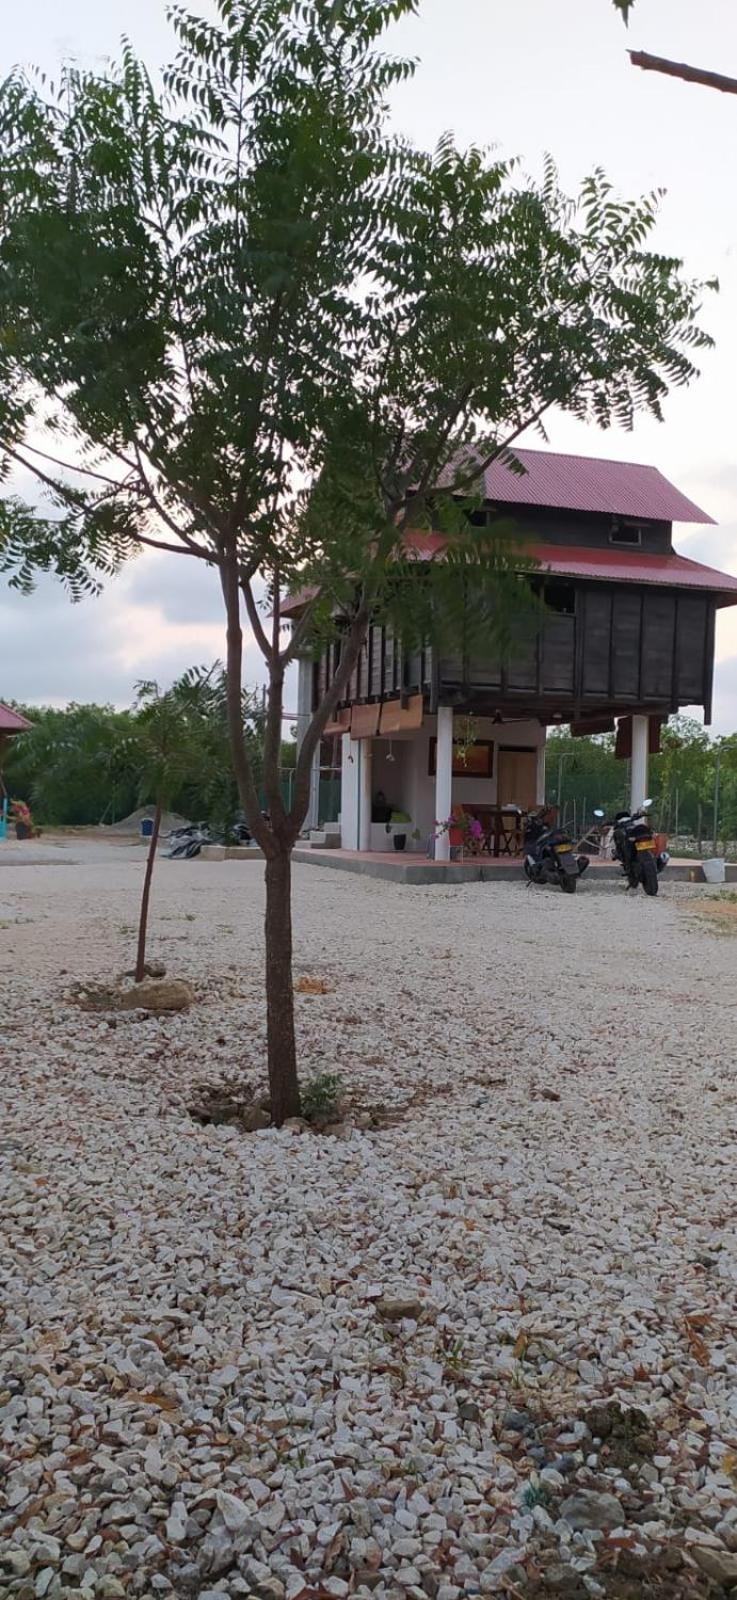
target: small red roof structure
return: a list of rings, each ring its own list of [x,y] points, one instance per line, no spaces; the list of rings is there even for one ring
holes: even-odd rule
[[[483,480],[483,499],[504,505],[517,504],[668,522],[713,523],[713,519],[679,491],[655,468],[649,465],[527,449],[514,449],[512,454],[525,470],[523,474],[516,473],[498,458],[487,468]],[[452,481],[453,468],[446,473],[440,484]]]
[[[0,733],[17,733],[30,730],[33,724],[6,705],[0,701]]]

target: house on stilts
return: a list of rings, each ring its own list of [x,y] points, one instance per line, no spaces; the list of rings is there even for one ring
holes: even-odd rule
[[[657,749],[661,724],[682,707],[699,706],[710,722],[717,609],[737,603],[737,578],[682,556],[673,547],[673,524],[705,524],[713,521],[651,466],[531,450],[518,450],[522,476],[497,460],[486,472],[480,504],[472,516],[490,527],[514,518],[546,601],[537,630],[521,637],[503,657],[492,649],[468,659],[435,649],[431,638],[420,651],[404,651],[389,629],[374,625],[326,739],[340,742],[340,843],[347,850],[386,851],[388,830],[377,814],[377,794],[406,818],[407,848],[423,851],[441,823],[459,808],[480,818],[493,851],[512,849],[511,807],[527,810],[545,802],[545,732],[550,725],[568,724],[580,735],[617,729],[619,750],[631,756],[631,802],[639,805],[647,793],[648,754]],[[339,647],[330,644],[320,655],[300,659],[299,711],[302,728],[330,682]],[[443,558],[444,534],[432,531],[409,535],[417,565]],[[315,758],[309,826],[319,826],[319,757]],[[446,830],[435,838],[435,857],[448,860],[451,838]],[[299,595],[284,607],[287,615],[299,614]]]

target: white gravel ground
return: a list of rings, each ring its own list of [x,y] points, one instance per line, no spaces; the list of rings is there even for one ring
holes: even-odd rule
[[[587,881],[574,899],[513,883],[413,889],[308,866],[295,868],[296,973],[327,979],[331,992],[297,1000],[303,1073],[341,1071],[358,1121],[377,1104],[402,1114],[394,1126],[331,1137],[198,1126],[186,1112],[196,1085],[241,1077],[258,1089],[264,1080],[260,864],[159,862],[150,951],[197,988],[193,1012],[164,1020],[84,1015],[67,998],[73,979],[108,976],[130,964],[143,858],[137,846],[47,841],[0,846],[1,1225],[0,1276],[0,1596],[260,1597],[267,1600],[368,1595],[450,1600],[476,1593],[558,1597],[720,1594],[737,1576],[737,1241],[735,1237],[735,943],[690,915],[702,892],[667,886],[655,902]],[[589,1408],[616,1400],[639,1415]]]

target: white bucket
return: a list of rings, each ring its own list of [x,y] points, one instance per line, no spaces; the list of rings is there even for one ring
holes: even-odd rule
[[[725,858],[712,858],[702,863],[702,868],[706,882],[713,884],[721,884],[725,882]]]

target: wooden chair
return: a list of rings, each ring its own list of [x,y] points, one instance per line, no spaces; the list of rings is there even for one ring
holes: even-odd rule
[[[518,808],[500,808],[499,847],[499,854],[510,857],[515,857],[521,855],[523,847],[524,814]]]

